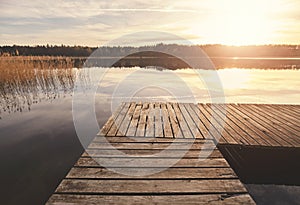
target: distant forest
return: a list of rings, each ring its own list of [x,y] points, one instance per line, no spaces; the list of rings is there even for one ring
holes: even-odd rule
[[[128,53],[128,51],[136,53],[146,49],[156,48],[160,47],[164,50],[179,50],[187,56],[194,56],[198,54],[195,52],[199,47],[203,49],[209,57],[300,57],[300,45],[270,45],[248,46],[236,46],[214,45],[197,45],[189,46],[185,45],[169,44],[158,44],[154,46],[134,47],[93,47],[79,46],[53,45],[25,46],[12,45],[14,46],[0,46],[0,56],[61,56],[84,57],[90,56],[95,50],[99,48],[98,53],[99,56],[108,57],[114,57],[119,56],[123,54]]]

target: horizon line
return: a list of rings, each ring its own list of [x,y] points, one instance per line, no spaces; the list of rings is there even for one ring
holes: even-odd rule
[[[277,43],[275,44],[252,44],[242,45],[222,44],[217,43],[197,44],[186,44],[166,43],[159,43],[152,45],[146,45],[148,44],[142,45],[136,45],[138,46],[130,45],[97,45],[93,46],[89,45],[80,45],[72,44],[74,45],[66,44],[50,44],[46,43],[48,44],[36,44],[32,45],[26,44],[0,44],[0,47],[4,47],[7,46],[11,47],[18,46],[23,47],[21,46],[28,47],[35,47],[42,46],[59,47],[63,46],[70,47],[87,47],[91,48],[110,47],[137,47],[152,46],[156,46],[161,44],[164,45],[169,45],[188,46],[214,46],[241,47],[245,47],[258,46],[256,47],[263,46],[299,46],[300,48],[300,44],[288,44],[290,43],[282,44]]]

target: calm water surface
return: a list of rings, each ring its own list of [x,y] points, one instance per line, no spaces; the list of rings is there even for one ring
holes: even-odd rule
[[[20,71],[16,73],[7,72],[0,79],[0,118],[0,149],[1,167],[0,171],[1,185],[1,204],[43,204],[53,192],[58,184],[81,154],[83,149],[76,135],[72,115],[72,99],[76,76],[80,79],[81,83],[89,85],[90,79],[85,76],[81,76],[79,69],[58,70],[31,71]],[[133,68],[114,68],[105,73],[105,78],[99,83],[95,103],[97,118],[100,128],[111,114],[111,100],[116,103],[125,100],[162,100],[188,102],[212,102],[207,87],[213,87],[215,83],[219,83],[213,77],[213,71],[201,70],[180,69],[175,71]],[[224,100],[228,103],[265,103],[288,104],[299,104],[300,94],[300,70],[269,70],[232,68],[217,71],[224,91]],[[139,85],[151,85],[151,82],[163,82],[165,87],[151,86],[138,90],[131,96],[125,96],[132,91],[132,86],[137,89]],[[97,134],[92,131],[87,131],[86,135],[90,140]],[[169,92],[173,88],[177,91],[176,96]],[[181,88],[181,83],[188,87]],[[222,95],[214,97],[222,99]],[[86,93],[90,92],[87,87]],[[203,78],[207,81],[205,85]]]

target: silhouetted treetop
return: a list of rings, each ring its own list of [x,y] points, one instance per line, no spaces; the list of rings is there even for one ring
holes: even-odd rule
[[[63,45],[57,46],[50,45],[46,45],[30,46],[20,46],[16,45],[10,46],[0,46],[0,55],[3,56],[60,56],[86,57],[89,56],[97,49],[97,55],[105,57],[113,57],[122,55],[127,53],[140,52],[146,50],[151,50],[151,48],[157,48],[159,47],[166,51],[176,51],[180,50],[180,52],[187,56],[197,56],[197,50],[199,50],[199,47],[211,57],[300,57],[300,45],[269,45],[247,46],[230,46],[214,44],[208,45],[194,45],[190,46],[186,45],[168,44],[159,44],[152,46],[132,47],[128,46],[124,47],[117,46],[113,47],[98,47],[76,46],[67,46]]]

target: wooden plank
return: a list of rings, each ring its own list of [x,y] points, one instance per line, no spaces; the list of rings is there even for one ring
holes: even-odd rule
[[[297,134],[295,135],[300,136],[300,130],[296,129],[294,125],[288,121],[283,119],[276,116],[271,112],[268,111],[268,109],[265,109],[261,106],[256,105],[254,104],[250,104],[252,105],[248,105],[251,109],[256,111],[260,113],[266,117],[266,118],[270,119],[270,118],[272,119],[272,123],[276,125],[276,126],[278,125],[282,127],[283,127],[289,131],[293,134]]]
[[[205,109],[204,104],[198,104],[197,107],[204,116],[206,117],[207,121],[207,127],[210,127],[211,130],[213,126],[213,131],[216,131],[213,136],[214,136],[215,143],[224,142],[236,143],[234,139],[232,137],[222,126],[213,116],[210,110]]]
[[[116,136],[116,135],[118,132],[118,130],[125,116],[128,111],[130,104],[131,103],[125,103],[125,104],[120,113],[114,121],[114,122],[107,134],[107,136]]]
[[[210,134],[206,128],[203,123],[196,115],[196,114],[193,109],[192,109],[190,104],[186,103],[185,102],[184,106],[187,111],[194,122],[199,132],[199,133],[196,138],[199,139],[211,138],[212,140],[212,136],[208,137],[205,136],[207,136],[211,135]]]
[[[243,108],[244,112],[251,112],[253,116],[253,118],[257,118],[257,121],[259,121],[272,132],[280,139],[281,139],[287,142],[288,144],[287,146],[291,145],[294,146],[300,145],[300,139],[298,136],[291,132],[287,128],[287,126],[282,126],[282,124],[276,124],[276,120],[274,119],[271,120],[262,115],[256,110],[251,107],[247,105],[243,105]]]
[[[236,175],[231,168],[174,168],[170,168],[163,170],[160,168],[114,168],[114,170],[112,171],[105,168],[80,168],[72,168],[66,177],[66,178],[70,179],[74,178],[79,179],[129,179],[127,178],[136,179],[170,179],[170,177],[173,179],[228,179],[226,178],[233,179],[237,179]],[[126,172],[131,171],[129,172],[136,176],[129,176],[121,174],[124,169],[126,169]],[[156,174],[148,175],[144,176],[143,173],[150,173],[153,172]]]
[[[177,161],[172,167],[183,167],[187,168],[194,167],[199,167],[203,168],[208,167],[216,167],[220,168],[224,167],[229,167],[228,163],[227,162],[224,158],[205,158],[207,159],[195,158],[190,159],[188,158],[182,158]],[[143,168],[152,167],[150,168],[157,167],[162,167],[169,168],[168,164],[169,158],[166,158],[156,159],[159,162],[156,164],[150,163],[154,159],[148,158],[143,158],[142,162],[135,166],[135,165],[131,166],[133,160],[136,160],[133,158],[116,158],[112,157],[111,159],[110,157],[111,164],[118,165],[117,167],[130,167]],[[97,158],[94,159],[90,157],[82,157],[75,163],[74,167],[102,167],[96,160],[102,160]],[[162,166],[162,164],[164,165],[166,166]]]
[[[173,138],[173,135],[170,122],[169,116],[167,108],[167,106],[164,102],[162,105],[161,103],[162,117],[163,125],[164,137],[169,138]]]
[[[154,137],[154,105],[153,103],[149,103],[149,111],[147,119],[146,128],[145,137]]]
[[[214,104],[213,107],[213,109],[209,109],[215,113],[214,117],[215,116],[217,116],[217,120],[219,121],[223,121],[225,123],[224,125],[224,129],[227,130],[227,131],[234,140],[235,141],[234,144],[242,144],[246,145],[250,144],[254,145],[258,145],[258,143],[252,138],[251,138],[245,130],[240,128],[234,121],[232,121],[228,113],[227,114],[226,105],[224,108],[217,106],[219,105]],[[229,139],[228,141],[227,139],[228,143],[230,143]]]
[[[146,128],[147,118],[149,111],[149,103],[143,103],[140,117],[140,120],[139,120],[137,129],[135,137],[136,136],[145,136]]]
[[[224,193],[228,192],[241,193],[246,193],[247,191],[243,185],[240,181],[235,179],[207,180],[140,180],[80,180],[64,179],[55,192],[60,193],[68,193],[105,194],[139,194],[146,193],[144,194],[157,193],[170,193],[174,194],[193,193]]]
[[[229,105],[216,105],[214,106],[220,110],[220,111],[227,110],[226,112],[227,118],[229,118],[236,126],[243,130],[248,134],[249,138],[251,138],[253,139],[248,141],[250,141],[254,144],[252,145],[258,145],[267,146],[271,145],[271,144],[267,142],[264,138],[260,137],[256,132],[251,129],[252,126],[247,119],[248,118],[243,118],[230,110],[229,107]]]
[[[210,128],[205,126],[208,125],[204,122],[208,122],[205,120],[207,120],[205,116],[203,116],[201,112],[200,112],[198,108],[197,109],[195,104],[188,103],[190,104],[186,104],[187,109],[190,114],[193,118],[194,121],[198,123],[196,123],[198,127],[198,128],[201,132],[203,137],[206,141],[214,139],[213,135],[210,133],[209,129]]]
[[[117,108],[110,118],[108,120],[101,129],[99,133],[97,135],[105,136],[111,128],[121,111],[125,105],[125,104],[123,101]]]
[[[203,107],[211,117],[213,123],[218,123],[221,130],[223,127],[222,133],[222,137],[224,137],[225,138],[227,143],[232,144],[239,144],[237,143],[247,144],[247,140],[240,137],[238,133],[230,126],[230,124],[227,119],[226,115],[222,115],[222,113],[218,112],[217,108],[213,105],[211,105],[203,104]],[[237,139],[234,137],[236,137],[239,136]],[[205,111],[202,112],[205,113]],[[213,108],[211,107],[214,106]]]
[[[239,106],[240,111],[252,118],[252,119],[258,123],[271,133],[273,138],[282,145],[285,146],[293,146],[293,144],[288,141],[282,136],[280,136],[284,134],[277,128],[279,127],[273,127],[271,123],[272,122],[269,118],[267,121],[267,123],[264,118],[260,116],[255,112],[253,112],[248,108],[245,106]]]
[[[146,157],[153,157],[154,154],[156,154],[160,153],[160,157],[170,157],[174,156],[174,158],[179,158],[175,156],[178,156],[186,150],[175,149],[159,150],[144,149],[142,150],[139,149],[137,150],[130,149],[132,150],[121,150],[124,154],[125,155],[120,155],[114,151],[105,149],[101,150],[97,149],[87,149],[82,155],[82,156],[101,157],[127,157],[129,156],[141,158]],[[184,156],[186,158],[199,158],[200,150],[188,150]],[[210,154],[209,157],[214,157],[218,158],[222,157],[221,153],[217,150],[212,151],[210,150],[202,150],[200,151],[204,154]],[[163,151],[165,152],[160,152]]]
[[[118,134],[117,132],[116,136],[126,136],[127,131],[131,121],[133,117],[134,112],[136,107],[136,103],[135,102],[131,102],[128,111],[125,115],[123,120],[120,126],[119,125]]]
[[[225,129],[229,128],[229,127],[235,131],[235,133],[233,132],[231,132],[231,136],[235,139],[236,143],[239,144],[250,145],[248,144],[255,145],[261,145],[255,139],[250,136],[248,132],[249,130],[246,126],[239,121],[229,112],[227,112],[226,107],[227,106],[222,107],[218,105],[214,105],[214,110],[217,114],[218,115],[223,117],[223,120],[226,112],[226,124]]]
[[[179,202],[197,204],[201,201],[216,204],[228,202],[228,204],[242,203],[255,204],[243,185],[217,148],[213,139],[216,135],[221,133],[220,125],[224,122],[228,125],[227,131],[229,135],[240,135],[241,128],[233,129],[234,122],[221,121],[224,115],[218,108],[211,118],[212,109],[208,106],[198,106],[189,104],[163,103],[136,103],[132,102],[119,107],[119,114],[117,111],[114,124],[112,119],[108,121],[101,132],[93,141],[75,164],[66,177],[57,188],[54,195],[49,199],[48,204],[65,203],[102,204],[123,204],[175,204]],[[137,176],[131,176],[120,174],[129,172]],[[109,160],[109,164],[102,165],[103,160]],[[144,174],[157,170],[151,175]],[[107,137],[105,133],[109,134],[111,131],[111,136]],[[170,166],[170,161],[175,163]],[[214,121],[216,125],[211,125]],[[187,145],[191,145],[188,150]]]
[[[183,138],[194,138],[193,135],[190,130],[186,122],[184,117],[179,108],[178,103],[173,103],[172,106],[178,122],[178,124],[182,132],[183,136]]]
[[[181,143],[176,142],[170,143],[169,142],[163,143],[117,143],[109,143],[111,144],[106,143],[102,143],[92,142],[89,146],[88,148],[91,149],[155,149],[153,150],[158,149],[160,150],[168,148],[171,144],[174,148],[179,149],[184,149],[188,146],[191,149],[199,150],[204,149],[213,149],[215,148],[215,144],[211,142],[212,143],[207,143],[204,148],[203,143],[191,143],[193,142],[188,143],[180,142]]]
[[[127,131],[125,136],[135,136],[138,124],[139,119],[140,117],[140,113],[142,108],[142,104],[141,103],[137,103],[131,120]]]
[[[293,110],[299,114],[300,114],[300,105],[298,104],[299,105],[291,104],[289,105],[285,105],[285,107],[286,107]]]
[[[53,205],[64,204],[67,202],[71,204],[87,204],[91,205],[108,204],[129,205],[154,204],[158,205],[181,204],[219,204],[236,205],[245,204],[254,205],[255,203],[252,199],[249,194],[225,195],[227,194],[210,194],[188,195],[183,194],[179,195],[145,195],[147,196],[139,195],[84,195],[60,194],[54,194],[47,203],[47,205]]]
[[[194,139],[174,138],[161,138],[163,137],[158,138],[154,138],[136,137],[129,137],[131,138],[125,137],[117,137],[119,136],[110,137],[96,136],[93,141],[94,142],[105,142],[107,141],[111,143],[124,143],[128,142],[135,143],[133,142],[139,143],[137,142],[144,143],[146,142],[151,143],[166,143],[179,142],[188,143],[186,142],[202,143],[204,144],[205,142],[209,143],[213,143],[213,141],[211,140]]]
[[[207,140],[209,139],[214,140],[218,134],[218,132],[210,123],[209,118],[208,118],[199,110],[198,105],[192,104],[190,104],[190,105],[192,109],[195,113],[199,120],[202,122],[206,129],[210,134],[205,136]]]
[[[278,107],[277,109],[269,105],[264,105],[264,107],[268,108],[269,112],[271,112],[279,118],[282,118],[283,120],[288,121],[294,125],[292,126],[294,126],[298,129],[300,129],[299,121],[300,120],[295,117],[291,115],[289,115],[278,110]]]
[[[295,108],[293,106],[281,105],[275,105],[271,104],[268,106],[270,106],[290,116],[294,116],[295,117],[298,119],[300,119],[300,112],[299,114],[297,109],[293,109]]]
[[[250,128],[252,126],[248,123],[247,119],[241,118],[241,117],[230,110],[228,108],[229,105],[215,105],[215,107],[219,109],[221,112],[225,112],[224,110],[226,110],[226,114],[227,118],[234,123],[234,128],[238,130],[242,130],[248,134],[248,138],[245,134],[244,136],[249,140],[246,140],[250,143],[247,145],[262,145],[266,146],[271,144],[268,143],[260,137],[256,135],[258,134],[255,132]]]
[[[161,112],[160,103],[155,103],[154,106],[154,133],[155,137],[164,137],[163,132],[163,123],[161,117]]]
[[[191,132],[194,138],[203,138],[203,136],[202,136],[200,131],[199,131],[197,126],[194,121],[191,117],[190,115],[183,104],[179,103],[181,104],[178,104],[180,110],[183,115],[184,118],[187,123],[187,126]]]
[[[266,130],[259,124],[254,121],[248,116],[238,110],[231,105],[227,105],[228,110],[240,121],[245,124],[252,130],[257,134],[251,135],[252,136],[256,138],[254,139],[260,140],[258,139],[259,137],[261,141],[266,141],[269,145],[274,146],[280,146],[280,143],[279,143],[270,137],[270,133]]]
[[[167,107],[168,113],[170,117],[171,128],[173,133],[173,137],[176,138],[183,138],[183,135],[181,129],[180,129],[178,120],[176,116],[175,112],[171,103],[167,103]]]

